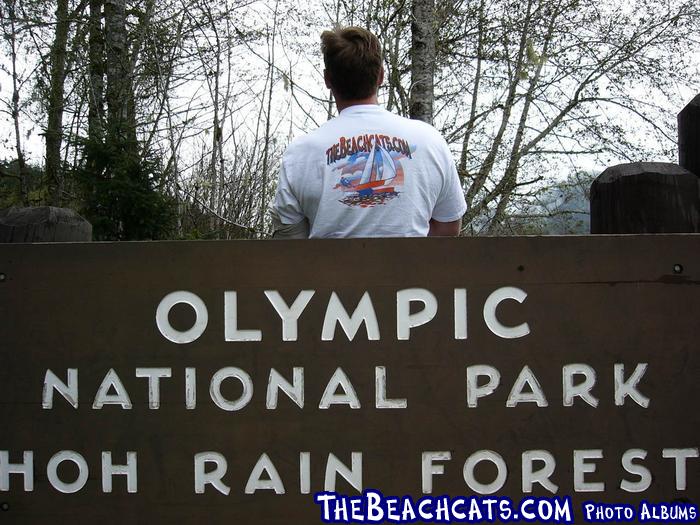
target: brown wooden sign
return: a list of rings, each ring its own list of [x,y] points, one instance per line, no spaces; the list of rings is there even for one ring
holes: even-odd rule
[[[355,497],[368,488],[393,496],[508,496],[516,502],[527,496],[570,496],[575,522],[584,522],[583,503],[699,502],[700,498],[700,351],[700,237],[694,235],[539,238],[417,239],[286,242],[185,242],[0,246],[0,522],[23,524],[72,523],[234,523],[297,524],[321,522],[323,508],[313,494],[329,490]]]

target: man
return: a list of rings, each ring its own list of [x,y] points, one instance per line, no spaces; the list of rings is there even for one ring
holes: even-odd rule
[[[335,99],[339,115],[311,133],[292,142],[282,158],[277,191],[271,210],[275,238],[303,238],[455,236],[459,234],[462,216],[466,210],[466,204],[454,163],[446,142],[434,128],[426,123],[393,115],[378,106],[377,91],[384,78],[381,47],[376,37],[364,28],[350,27],[324,32],[321,36],[325,68],[324,78]]]

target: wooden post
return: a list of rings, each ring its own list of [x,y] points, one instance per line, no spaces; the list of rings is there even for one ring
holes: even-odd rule
[[[64,242],[83,242],[92,240],[92,225],[86,220],[74,211],[70,209],[45,206],[47,207],[21,208],[12,208],[0,211],[0,243]]]
[[[700,177],[700,93],[678,114],[678,123],[679,165]]]
[[[674,163],[653,163],[622,164],[608,168],[591,184],[591,234],[687,233],[700,233],[700,184],[698,176]]]

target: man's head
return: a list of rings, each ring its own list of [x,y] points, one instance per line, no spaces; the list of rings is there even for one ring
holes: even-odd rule
[[[333,90],[336,98],[347,100],[362,100],[376,95],[377,90],[383,79],[382,54],[380,43],[375,35],[365,29],[358,27],[348,27],[323,32],[321,36],[321,49],[324,57],[326,86]]]

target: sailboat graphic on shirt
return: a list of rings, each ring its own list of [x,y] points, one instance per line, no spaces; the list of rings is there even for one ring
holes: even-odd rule
[[[395,186],[403,184],[403,171],[401,166],[383,146],[375,143],[371,149],[365,161],[361,174],[341,177],[338,187],[349,194],[341,202],[349,206],[372,207],[378,204],[382,204],[390,198],[398,196]]]
[[[362,173],[359,183],[354,188],[360,196],[366,196],[378,193],[393,192],[394,188],[388,185],[396,176],[396,164],[387,151],[381,146],[375,144],[371,150]]]

